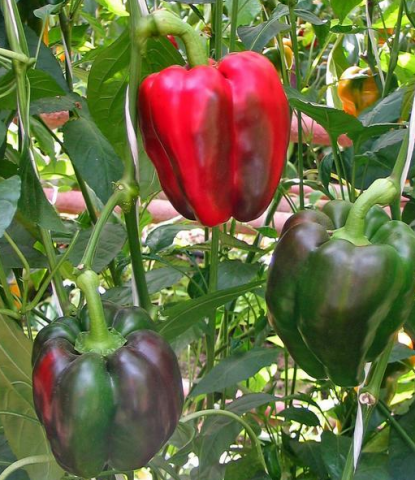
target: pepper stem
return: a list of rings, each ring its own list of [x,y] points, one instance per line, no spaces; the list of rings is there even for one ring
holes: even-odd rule
[[[76,340],[75,346],[75,350],[81,353],[94,352],[104,355],[108,355],[124,345],[126,341],[124,337],[116,331],[108,328],[105,318],[103,307],[98,290],[99,286],[99,277],[93,270],[87,270],[78,276],[76,281],[77,285],[84,294],[86,299],[90,320],[90,331],[79,334]]]
[[[152,37],[172,35],[180,37],[185,45],[188,63],[190,67],[201,65],[208,65],[208,56],[204,47],[200,40],[199,34],[189,25],[184,22],[177,16],[166,10],[157,10],[151,14],[140,19],[136,29],[136,34],[144,49],[148,38]]]
[[[370,209],[375,205],[385,206],[391,203],[399,194],[399,188],[396,182],[390,177],[378,179],[363,193],[357,199],[349,213],[345,226],[335,231],[332,237],[347,240],[355,245],[360,246],[369,245],[370,242],[365,235],[365,222],[366,216]]]

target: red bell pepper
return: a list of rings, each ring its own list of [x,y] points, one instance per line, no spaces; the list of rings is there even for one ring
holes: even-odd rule
[[[175,208],[185,217],[191,219],[197,218],[203,225],[214,226],[227,221],[231,216],[240,221],[249,221],[261,215],[268,206],[278,185],[284,166],[290,130],[289,106],[277,72],[269,60],[254,51],[229,54],[215,65],[200,65],[189,68],[173,66],[146,78],[140,88],[138,101],[140,126],[143,136],[145,149],[156,168],[163,189]]]

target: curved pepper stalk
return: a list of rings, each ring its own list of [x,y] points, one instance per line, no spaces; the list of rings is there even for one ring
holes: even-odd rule
[[[146,311],[138,307],[120,307],[107,302],[104,306],[105,320],[108,328],[115,329],[126,341],[125,345],[106,356],[92,351],[80,355],[73,347],[80,333],[90,329],[91,321],[86,310],[82,311],[79,318],[62,317],[40,331],[35,340],[33,352],[33,388],[36,413],[44,426],[56,460],[67,472],[85,478],[97,477],[106,466],[119,470],[128,471],[143,467],[156,454],[173,433],[180,417],[183,405],[183,393],[181,375],[176,357],[170,346],[153,329],[154,324]]]

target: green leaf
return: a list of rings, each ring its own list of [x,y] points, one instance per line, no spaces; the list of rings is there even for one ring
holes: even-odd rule
[[[317,442],[313,441],[299,442],[294,440],[290,440],[289,445],[294,452],[297,457],[299,464],[304,466],[309,467],[311,471],[319,476],[316,478],[327,480],[327,472],[324,464],[322,459],[321,448],[321,444]]]
[[[17,245],[32,268],[43,268],[48,266],[47,259],[38,249],[34,248],[37,239],[33,236],[19,223],[15,220],[19,212],[18,212],[15,219],[7,230],[9,235]],[[0,255],[4,268],[23,268],[22,262],[8,242],[4,238],[0,238]]]
[[[415,470],[415,453],[408,444],[402,437],[396,429],[391,428],[389,446],[389,471],[393,473],[393,478],[390,480],[413,480],[413,473]],[[412,404],[409,410],[405,415],[399,416],[395,415],[395,419],[413,442],[415,442],[415,430],[413,426],[415,423],[415,403]],[[369,480],[369,475],[360,479],[361,480]],[[375,475],[373,478],[379,479]],[[383,476],[380,480],[384,480]]]
[[[226,466],[225,476],[224,480],[271,480],[271,478],[264,470],[261,461],[259,460],[257,452],[251,449],[248,454],[237,460],[228,462]]]
[[[127,145],[127,140],[124,116],[125,102],[125,96],[129,71],[130,45],[129,33],[127,29],[117,40],[108,47],[102,50],[93,63],[88,79],[87,96],[89,109],[96,123],[104,135],[113,146],[118,155],[123,156]],[[159,71],[173,64],[183,65],[184,61],[179,53],[167,39],[150,39],[147,43],[147,53],[143,59],[142,72],[143,77],[153,72]]]
[[[0,315],[0,329],[1,333],[0,342],[0,410],[13,412],[36,419],[36,415],[33,407],[31,377],[31,354],[32,344],[15,322]],[[18,416],[0,415],[6,437],[13,452],[18,459],[34,455],[51,454],[44,430],[40,424]],[[55,462],[27,466],[31,480],[56,480],[62,477],[63,472]]]
[[[322,20],[317,16],[313,13],[307,10],[299,8],[295,8],[294,11],[295,15],[303,20],[312,24],[313,25],[317,25],[321,26],[327,24],[327,20]]]
[[[159,332],[166,340],[171,341],[197,323],[201,319],[206,317],[210,311],[238,298],[241,295],[257,290],[263,286],[264,281],[257,281],[245,285],[224,290],[205,295],[196,299],[186,301],[172,307],[168,308],[163,311],[163,315],[169,319],[160,326]]]
[[[277,239],[279,236],[277,231],[271,227],[259,227],[255,229],[263,236],[268,238]]]
[[[224,246],[232,248],[236,248],[241,250],[250,251],[257,253],[265,253],[261,249],[251,245],[244,241],[237,238],[233,236],[220,231],[219,234],[220,241],[222,246]]]
[[[64,144],[72,162],[83,178],[96,194],[103,203],[106,203],[114,190],[114,183],[121,178],[123,171],[123,165],[121,160],[117,155],[109,142],[105,138],[97,127],[94,122],[85,117],[82,117],[66,123],[63,128],[64,138]]]
[[[119,224],[114,224],[108,223],[104,226],[102,234],[100,236],[92,267],[97,272],[102,271],[116,256],[122,248],[126,240],[126,233],[124,227]],[[92,228],[81,231],[71,253],[70,254],[67,259],[75,268],[81,260],[92,232]],[[55,241],[65,244],[70,242],[73,236],[54,236]]]
[[[145,244],[150,249],[153,254],[161,251],[169,247],[173,244],[175,238],[179,232],[186,230],[191,230],[197,228],[195,225],[172,224],[170,225],[164,225],[157,227],[150,231],[146,239]]]
[[[53,5],[46,5],[33,11],[34,16],[35,16],[45,21],[50,15],[57,14],[59,13],[61,9],[65,2],[61,2]]]
[[[21,158],[20,169],[20,174],[22,183],[21,194],[18,205],[20,211],[27,220],[46,229],[62,232],[66,230],[60,218],[46,197],[41,184],[35,172],[31,161],[28,154],[25,158]]]
[[[46,46],[42,41],[39,42],[38,36],[29,28],[25,26],[25,34],[28,45],[30,56],[37,58],[36,69],[40,71],[45,72],[50,75],[63,90],[69,93],[69,90],[59,62],[55,57],[51,49]]]
[[[146,272],[146,280],[148,288],[150,295],[161,291],[162,289],[170,287],[178,282],[185,275],[181,271],[175,268],[169,267],[162,267],[164,268],[159,268]]]
[[[52,76],[48,73],[37,69],[31,69],[27,71],[27,75],[30,85],[31,101],[35,101],[47,97],[65,96],[65,92]],[[17,108],[15,90],[1,99],[1,105],[3,109],[14,110]],[[13,73],[11,72],[2,77],[0,81],[0,87],[5,86],[10,83],[13,77]]]
[[[376,124],[365,127],[358,119],[340,110],[326,106],[317,104],[308,100],[305,96],[301,94],[296,90],[290,87],[285,87],[286,92],[291,106],[306,114],[312,118],[324,128],[328,132],[336,138],[342,134],[347,134],[354,142],[358,141],[361,142],[369,138],[380,135],[390,130],[395,124]]]
[[[110,12],[118,16],[127,16],[129,15],[125,8],[124,3],[123,5],[122,0],[97,0],[98,3],[104,7]]]
[[[207,375],[203,377],[193,390],[190,395],[194,397],[202,394],[206,394],[214,392],[219,392],[225,389],[249,378],[256,374],[259,370],[276,362],[279,349],[275,348],[267,348],[255,347],[248,352],[238,353],[224,359],[210,371]]]
[[[255,409],[260,406],[270,403],[274,403],[277,401],[285,401],[282,399],[269,394],[263,393],[253,393],[251,394],[247,394],[237,398],[231,403],[227,405],[226,409],[238,415],[241,415]]]
[[[7,131],[6,127],[4,123],[0,121],[0,150],[6,140],[7,132]]]
[[[198,454],[200,461],[199,473],[203,476],[207,475],[212,465],[218,464],[221,455],[228,449],[242,429],[242,425],[233,419],[219,415],[207,417],[204,422],[199,436],[196,441]],[[259,406],[275,401],[275,396],[264,394],[250,394],[241,397],[226,405],[226,410],[234,413],[240,416]]]
[[[387,454],[375,453],[371,454],[367,453],[363,453],[359,460],[357,470],[353,476],[353,480],[413,480],[413,470],[410,469],[410,464],[405,457],[403,459],[402,464],[395,470],[389,462],[389,457]],[[388,470],[393,474],[391,476]]]
[[[0,238],[4,235],[4,231],[9,227],[13,219],[16,212],[17,208],[18,201],[20,197],[21,181],[18,176],[14,176],[4,181],[0,181],[0,210],[1,214],[0,219]]]
[[[397,122],[399,120],[406,88],[400,88],[389,95],[385,98],[377,102],[369,109],[359,116],[359,120],[366,126],[377,124]]]
[[[273,17],[269,20],[254,27],[239,27],[237,31],[240,38],[246,49],[258,52],[262,52],[263,48],[268,44],[271,39],[280,33],[288,31],[291,28],[286,24],[279,21],[279,17]]]
[[[285,409],[280,412],[278,412],[278,416],[282,416],[286,420],[291,421],[295,421],[301,424],[313,427],[316,427],[320,425],[320,422],[318,418],[315,413],[305,408],[297,407],[290,407]]]
[[[237,26],[250,24],[258,15],[261,11],[261,3],[257,0],[239,0],[238,5]],[[225,0],[225,2],[228,12],[232,12],[232,0]]]
[[[339,17],[340,21],[341,23],[351,11],[352,9],[356,7],[360,4],[362,0],[330,0],[330,3],[335,14]]]
[[[322,434],[321,443],[321,456],[328,472],[332,480],[341,480],[342,475],[351,443],[351,439],[348,437],[337,435],[325,430]]]

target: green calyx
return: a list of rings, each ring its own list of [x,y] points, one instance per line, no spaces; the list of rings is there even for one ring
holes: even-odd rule
[[[126,339],[118,332],[112,328],[107,330],[107,337],[101,340],[96,340],[90,332],[81,332],[76,339],[75,346],[75,350],[80,353],[94,352],[99,354],[105,356],[112,354],[126,343]]]
[[[94,352],[103,355],[108,355],[121,347],[126,341],[122,335],[113,329],[109,329],[105,319],[104,311],[99,292],[99,277],[93,270],[87,270],[78,275],[76,283],[85,296],[90,318],[90,331],[79,334],[76,340],[75,348],[79,353]]]
[[[370,209],[375,205],[385,206],[391,204],[399,194],[400,190],[396,181],[390,177],[377,179],[366,191],[362,193],[353,205],[348,216],[345,226],[333,232],[333,238],[346,240],[357,246],[361,246],[370,245],[370,242],[364,233],[366,216]]]
[[[187,59],[190,67],[201,65],[208,65],[208,56],[204,47],[200,40],[199,34],[189,25],[181,20],[179,17],[166,10],[158,10],[147,16],[141,18],[136,29],[136,34],[144,50],[147,39],[152,37],[172,35],[180,37],[185,45],[187,55]]]

